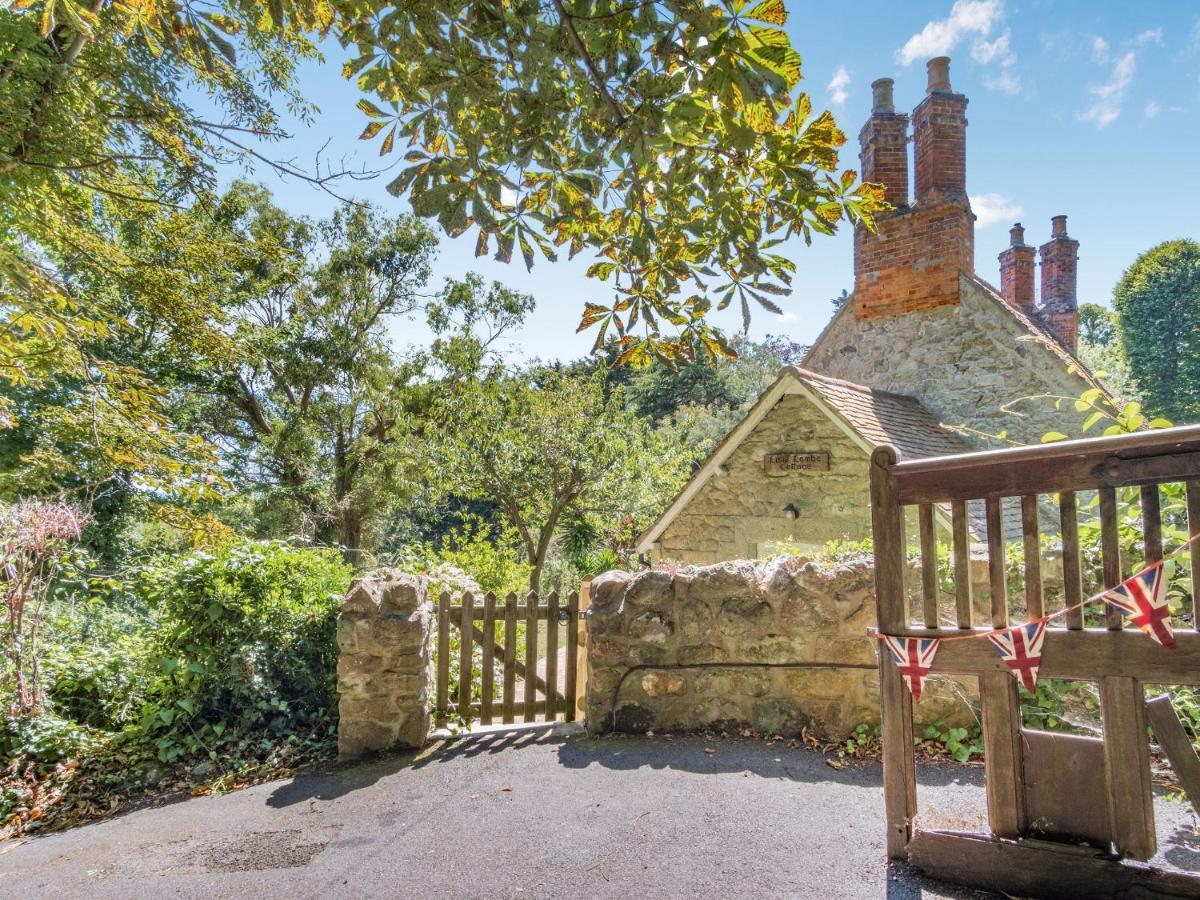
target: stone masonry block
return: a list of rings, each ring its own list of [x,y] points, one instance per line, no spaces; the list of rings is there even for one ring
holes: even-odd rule
[[[392,573],[383,576],[362,578],[354,583],[346,595],[337,623],[339,708],[339,759],[349,760],[371,753],[396,749],[422,747],[428,738],[431,724],[429,689],[433,614],[424,579]]]

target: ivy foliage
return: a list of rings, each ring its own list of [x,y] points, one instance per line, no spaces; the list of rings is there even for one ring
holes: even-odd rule
[[[158,679],[139,718],[139,730],[152,741],[164,763],[202,751],[217,760],[217,752],[247,736],[285,737],[294,731],[334,723],[336,661],[335,616],[351,578],[349,568],[334,550],[298,550],[283,542],[237,542],[189,555],[178,567],[169,563],[146,572],[150,603],[159,621]]]
[[[518,0],[512,3],[466,0],[401,5],[349,0],[335,4],[342,17],[339,37],[355,54],[343,68],[371,98],[358,103],[367,120],[361,138],[378,142],[381,156],[403,151],[407,165],[388,187],[453,237],[474,230],[477,251],[508,263],[518,252],[526,265],[588,251],[596,257],[587,274],[608,284],[608,296],[586,303],[579,329],[595,328],[597,350],[613,334],[622,345],[617,364],[689,357],[700,348],[712,355],[733,355],[725,336],[709,324],[709,313],[735,304],[748,324],[753,304],[778,312],[777,297],[788,294],[796,265],[778,247],[791,236],[831,235],[842,221],[869,223],[882,204],[881,190],[840,169],[838,151],[846,139],[829,112],[814,112],[810,95],[799,91],[801,59],[783,29],[788,14],[783,0],[640,0]]]

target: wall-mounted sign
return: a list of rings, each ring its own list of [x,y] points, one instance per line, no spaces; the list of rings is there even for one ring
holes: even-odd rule
[[[793,472],[812,471],[828,471],[830,467],[830,457],[828,451],[804,451],[800,452],[783,452],[769,453],[764,456],[763,464],[765,473],[769,475],[785,475]]]

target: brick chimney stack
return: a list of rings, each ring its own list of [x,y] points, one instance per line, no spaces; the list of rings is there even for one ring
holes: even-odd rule
[[[860,133],[863,179],[886,186],[885,196],[895,208],[876,217],[874,232],[860,225],[855,232],[853,313],[859,319],[910,314],[959,303],[961,273],[974,274],[974,217],[971,212],[965,186],[966,97],[952,92],[949,81],[949,58],[941,57],[930,61],[928,93],[911,115],[916,158],[916,198],[909,202],[906,133],[910,117],[894,111],[891,78],[874,81],[872,114]]]
[[[1031,316],[1035,314],[1035,266],[1036,248],[1024,243],[1024,229],[1020,223],[1015,223],[1010,232],[1011,245],[999,254],[1001,286],[1001,293],[1005,301],[1014,307]]]
[[[1045,324],[1064,346],[1073,352],[1077,351],[1078,333],[1077,270],[1079,242],[1069,237],[1067,233],[1067,215],[1052,216],[1052,238],[1040,247],[1041,281],[1041,314]]]
[[[885,185],[885,199],[897,208],[908,206],[909,176],[907,141],[909,117],[902,113],[896,113],[893,100],[893,78],[880,78],[872,83],[873,103],[870,117],[860,132],[860,160],[863,181]]]
[[[965,95],[954,93],[949,80],[949,57],[932,58],[927,64],[928,82],[926,95],[912,113],[915,164],[916,202],[922,202],[936,193],[941,199],[966,201],[966,109],[968,101]]]

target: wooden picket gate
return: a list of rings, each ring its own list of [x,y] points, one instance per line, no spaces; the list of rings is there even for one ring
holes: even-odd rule
[[[587,609],[588,592],[586,583],[579,593],[572,592],[563,603],[555,591],[544,600],[531,591],[523,600],[511,592],[502,602],[491,592],[478,599],[470,592],[457,599],[444,592],[438,601],[437,619],[435,724],[442,727],[453,719],[461,725],[472,721],[484,725],[556,720],[561,712],[565,722],[575,721],[580,710],[586,676],[581,610]],[[455,691],[451,691],[451,629],[456,630],[460,640],[457,655],[459,676]],[[565,638],[560,642],[560,629],[565,625]],[[480,660],[475,657],[475,647],[480,649]]]
[[[1120,860],[1147,860],[1157,852],[1144,684],[1200,685],[1200,640],[1195,607],[1200,597],[1200,541],[1191,542],[1192,624],[1175,623],[1176,649],[1168,651],[1135,628],[1124,631],[1122,617],[1108,608],[1103,627],[1086,627],[1082,609],[1050,621],[1044,640],[1040,677],[1097,682],[1102,716],[1102,738],[1037,731],[1023,727],[1017,682],[988,640],[942,640],[932,664],[932,673],[978,678],[981,705],[989,835],[918,828],[912,698],[890,653],[879,648],[888,856],[910,862],[937,877],[1023,896],[1200,896],[1200,877]],[[1019,498],[1024,549],[1025,617],[1012,625],[1056,611],[1044,607],[1038,509],[1056,503],[1065,583],[1061,610],[1083,601],[1079,531],[1080,492],[1097,492],[1103,587],[1114,587],[1135,572],[1122,562],[1116,489],[1139,487],[1146,562],[1163,559],[1159,484],[1185,483],[1188,535],[1200,533],[1200,426],[1135,434],[904,462],[892,447],[877,448],[870,463],[878,626],[884,634],[913,637],[979,636],[1010,624],[1004,555],[1002,498]],[[985,502],[991,627],[975,626],[969,572],[968,500]],[[935,508],[951,509],[955,602],[939,609]],[[916,508],[922,566],[919,609],[907,609],[905,509]],[[1182,778],[1196,759],[1172,711],[1158,703],[1150,710],[1158,741],[1170,754],[1171,730],[1188,758],[1175,766]]]

